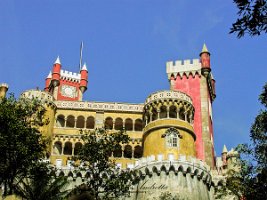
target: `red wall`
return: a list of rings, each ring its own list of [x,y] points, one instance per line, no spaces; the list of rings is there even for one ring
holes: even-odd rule
[[[60,83],[58,93],[57,100],[75,101],[78,101],[79,99],[79,83],[77,82],[73,82],[66,80],[60,80]],[[77,97],[73,98],[68,97],[64,96],[61,95],[61,86],[63,85],[67,85],[76,87],[77,93],[78,91]]]
[[[196,74],[194,78],[191,74],[187,79],[186,75],[183,75],[181,79],[178,75],[175,81],[174,90],[177,90],[185,93],[189,95],[192,99],[194,108],[195,108],[194,121],[194,129],[196,136],[196,150],[197,158],[204,160],[204,151],[202,137],[202,129],[201,108],[200,87],[200,80],[201,78]]]

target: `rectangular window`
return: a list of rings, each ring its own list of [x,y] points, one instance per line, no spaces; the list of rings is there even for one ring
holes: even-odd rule
[[[175,136],[173,139],[172,145],[173,147],[177,147],[177,138]]]

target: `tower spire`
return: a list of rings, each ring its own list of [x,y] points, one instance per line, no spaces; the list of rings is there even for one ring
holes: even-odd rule
[[[204,42],[202,50],[200,54],[200,56],[204,53],[208,53],[210,56],[210,52],[209,52],[207,47],[205,43]]]
[[[59,56],[58,56],[55,62],[53,63],[56,64],[61,64]]]

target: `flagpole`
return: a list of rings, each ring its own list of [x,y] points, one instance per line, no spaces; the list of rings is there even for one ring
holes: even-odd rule
[[[80,71],[82,67],[82,63],[83,49],[83,41],[81,42],[80,51],[80,61],[79,65]]]

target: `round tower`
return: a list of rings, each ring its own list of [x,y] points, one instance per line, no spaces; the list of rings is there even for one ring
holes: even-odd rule
[[[52,141],[53,131],[54,123],[55,121],[56,105],[55,105],[53,96],[46,92],[39,90],[29,90],[24,92],[23,92],[20,97],[20,98],[35,99],[39,100],[42,104],[46,110],[45,114],[44,115],[43,122],[45,122],[44,125],[38,128],[41,134],[47,137],[48,137],[49,141]],[[48,148],[48,152],[50,152],[52,147],[50,145]]]
[[[191,98],[187,94],[177,91],[160,91],[150,95],[146,100],[144,108],[144,117],[145,125],[143,137],[143,146],[144,148],[143,157],[154,156],[158,157],[158,160],[177,160],[184,157],[196,157],[195,143],[196,137],[193,128],[194,109]]]
[[[54,87],[60,86],[59,85],[60,81],[60,77],[61,63],[59,57],[60,56],[58,56],[54,64],[52,74],[52,83]]]
[[[202,74],[206,77],[207,77],[211,70],[210,65],[210,53],[207,48],[206,44],[204,44],[202,50],[200,54],[201,70]]]
[[[80,83],[80,84],[79,88],[82,93],[83,93],[87,90],[88,76],[88,72],[85,62],[81,70],[80,71],[81,78]]]
[[[45,81],[45,86],[44,90],[48,92],[49,92],[50,82],[51,84],[52,75],[51,71],[50,71]]]
[[[8,85],[5,83],[0,83],[0,99],[3,98],[5,98],[6,94],[6,93],[8,90]]]

